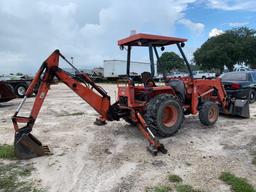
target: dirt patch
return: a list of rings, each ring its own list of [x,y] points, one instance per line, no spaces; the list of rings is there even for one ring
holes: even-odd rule
[[[41,140],[43,144],[48,144],[54,155],[26,161],[33,164],[36,170],[32,172],[32,177],[41,180],[41,184],[50,192],[91,191],[104,192],[129,191],[133,192],[144,191],[147,186],[154,186],[163,183],[170,174],[179,175],[187,184],[205,191],[214,192],[219,191],[223,192],[230,191],[230,187],[218,179],[221,172],[229,171],[240,177],[246,178],[256,188],[256,166],[252,164],[253,154],[255,150],[255,142],[256,104],[251,105],[251,119],[232,118],[221,116],[216,124],[210,128],[203,126],[199,121],[197,116],[187,116],[181,129],[175,136],[161,140],[168,150],[168,154],[154,157],[146,151],[147,143],[137,128],[129,125],[124,121],[109,122],[104,126],[97,126],[93,124],[97,114],[92,108],[63,84],[53,85],[45,102],[34,127],[33,134]],[[10,105],[0,109],[1,122],[0,127],[0,144],[13,144],[13,132],[11,120],[13,113],[21,99],[10,100]],[[108,84],[101,84],[112,98],[116,98],[116,85]],[[29,98],[22,113],[28,115],[34,98]]]

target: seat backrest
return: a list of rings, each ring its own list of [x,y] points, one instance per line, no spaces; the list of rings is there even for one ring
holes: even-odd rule
[[[176,79],[172,79],[174,80],[169,80],[168,83],[168,85],[172,87],[180,99],[184,101],[185,99],[186,92],[184,82],[180,80]]]
[[[152,78],[151,73],[149,72],[145,72],[141,73],[141,75],[142,81],[145,87],[155,87],[156,85],[153,79]]]

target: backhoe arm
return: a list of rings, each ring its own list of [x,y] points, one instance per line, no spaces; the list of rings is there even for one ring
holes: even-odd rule
[[[79,71],[56,49],[43,63],[38,71],[26,92],[23,100],[17,109],[12,119],[15,131],[14,149],[17,157],[21,159],[27,159],[39,156],[50,154],[50,150],[47,146],[43,146],[39,140],[30,133],[31,132],[38,115],[49,90],[50,86],[53,82],[54,77],[56,77],[65,84],[84,100],[100,114],[100,118],[95,120],[97,124],[103,124],[106,120],[110,121],[119,119],[124,117],[128,117],[131,113],[129,109],[120,107],[118,101],[111,105],[110,98],[104,89],[97,85],[85,74]],[[155,155],[160,151],[163,153],[167,153],[167,151],[157,138],[153,135],[139,111],[134,111],[136,114],[136,122],[140,130],[149,142],[148,150]],[[34,88],[41,80],[41,82],[29,117],[24,117],[18,116],[18,114],[26,100],[33,92]],[[78,77],[74,78],[71,74],[59,68],[59,57],[64,60],[75,70]],[[19,124],[26,124],[22,127],[19,127]],[[75,80],[79,78],[79,81]]]
[[[60,57],[70,64],[79,74],[79,71],[58,51],[60,50],[55,50],[44,62],[36,74],[34,78],[26,92],[25,96],[23,100],[17,109],[12,119],[15,131],[15,151],[17,156],[23,159],[38,156],[44,155],[50,151],[47,147],[42,146],[41,142],[34,137],[30,132],[31,132],[34,124],[42,106],[54,77],[56,77],[63,82],[92,107],[98,112],[103,120],[113,120],[109,112],[111,108],[110,103],[110,98],[107,94],[105,90],[95,84],[87,75],[80,73],[79,77],[80,77],[81,82],[73,78],[72,75],[66,72],[58,67]],[[29,117],[24,117],[18,116],[18,114],[26,100],[33,92],[36,85],[41,79],[41,82]],[[20,128],[18,123],[25,123],[26,125]],[[28,154],[28,149],[30,150]]]
[[[64,71],[59,68],[58,69],[56,72],[56,76],[62,81],[71,89],[84,100],[100,114],[104,119],[108,120],[108,115],[107,115],[110,105],[110,98],[107,96],[100,96],[96,93],[90,88],[80,83],[76,80],[70,76]]]

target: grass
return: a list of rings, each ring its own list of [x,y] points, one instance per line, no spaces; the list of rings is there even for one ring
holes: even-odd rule
[[[203,191],[195,189],[191,186],[189,185],[179,184],[175,184],[177,183],[181,183],[183,181],[182,178],[177,175],[168,175],[168,180],[173,183],[175,183],[173,187],[176,187],[176,192],[203,192]],[[171,187],[172,186],[166,185],[160,185],[158,186],[146,188],[146,192],[168,192],[173,191]]]
[[[25,181],[24,178],[30,176],[33,169],[34,168],[30,165],[20,166],[19,165],[15,163],[12,163],[8,164],[1,164],[0,167],[0,191],[3,192],[22,192],[26,191],[35,192],[42,192],[45,190],[41,189],[38,189],[32,181]],[[23,180],[20,179],[22,178]]]
[[[228,172],[222,172],[221,176],[218,178],[223,181],[227,184],[231,186],[232,191],[237,192],[256,192],[256,191],[251,184],[248,183],[246,179],[238,177]]]
[[[64,114],[58,115],[61,116],[79,116],[84,114],[84,112],[74,112],[76,113]]]
[[[169,181],[172,182],[182,182],[183,181],[182,178],[177,175],[169,175],[168,178]]]
[[[14,147],[15,146],[11,145],[3,144],[5,145],[0,145],[0,158],[5,159],[15,159]]]
[[[256,158],[255,156],[252,160],[252,164],[256,166]]]
[[[148,188],[147,187],[146,192],[171,192],[172,190],[173,189],[169,186],[162,185],[158,186],[152,188]]]
[[[179,192],[203,192],[203,191],[195,189],[191,186],[189,185],[179,185],[176,187],[176,191]]]

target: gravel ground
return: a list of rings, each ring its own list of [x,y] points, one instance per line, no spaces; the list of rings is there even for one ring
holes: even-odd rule
[[[229,187],[222,182],[218,178],[222,171],[229,171],[238,176],[246,178],[256,188],[256,166],[251,164],[253,156],[256,152],[256,104],[250,105],[251,119],[244,119],[221,116],[216,124],[212,127],[208,128],[199,123],[198,116],[187,116],[181,129],[175,136],[161,140],[168,150],[168,155],[160,154],[154,157],[146,151],[147,143],[136,127],[128,125],[123,121],[109,122],[104,126],[97,126],[93,124],[97,114],[93,109],[63,84],[52,86],[34,127],[33,134],[45,144],[49,146],[54,155],[26,160],[34,165],[33,177],[50,192],[58,192],[82,191],[89,192],[144,191],[146,187],[166,183],[168,174],[176,174],[183,178],[185,184],[189,184],[196,188],[211,192],[226,192],[230,191]],[[21,99],[16,99],[0,105],[0,144],[13,144],[13,132],[11,118]],[[103,88],[107,90],[111,98],[116,98],[116,85],[110,84],[102,84]],[[21,114],[29,114],[34,98],[29,98]]]

